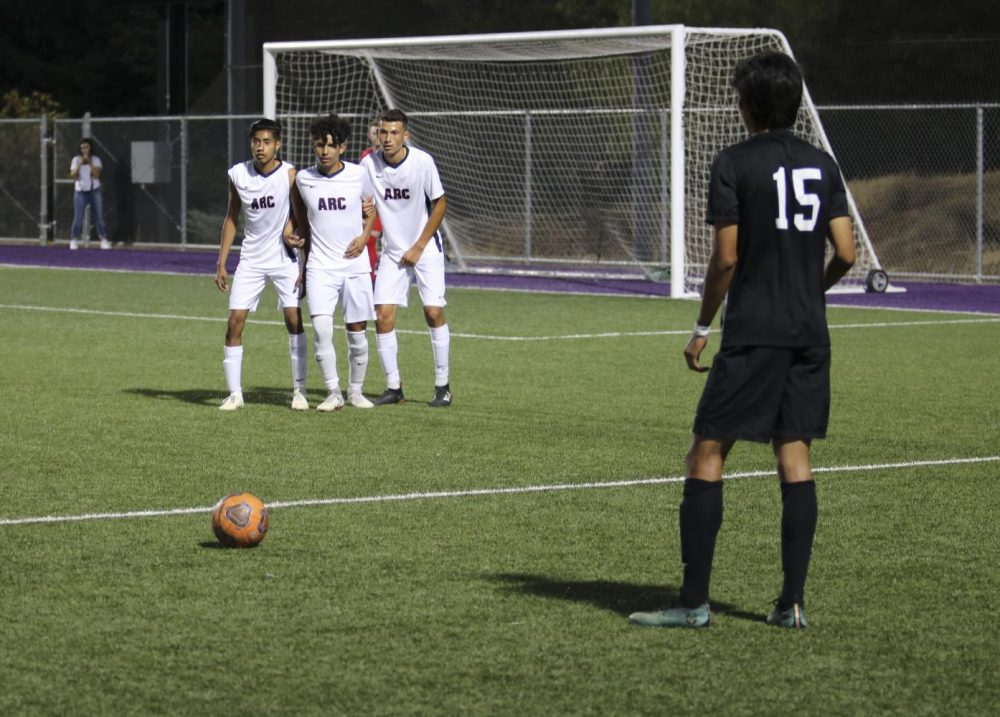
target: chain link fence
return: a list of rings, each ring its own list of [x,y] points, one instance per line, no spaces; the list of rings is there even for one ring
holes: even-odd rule
[[[81,137],[89,135],[104,165],[102,189],[110,238],[119,245],[207,248],[217,246],[227,202],[226,168],[248,157],[245,129],[255,116],[190,116],[117,118],[57,119],[49,127],[44,120],[0,120],[0,137],[6,157],[0,180],[0,240],[66,243],[70,237],[73,185],[68,169]],[[1000,104],[960,105],[829,106],[818,109],[883,269],[896,279],[1000,282]]]

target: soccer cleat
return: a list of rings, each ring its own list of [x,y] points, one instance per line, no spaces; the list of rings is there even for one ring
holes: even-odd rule
[[[782,608],[778,601],[775,601],[775,607],[766,619],[768,625],[797,629],[805,629],[809,627],[805,611],[803,605],[799,603],[793,603],[789,608]]]
[[[308,402],[301,389],[297,388],[293,390],[291,405],[292,410],[305,411],[309,408]]]
[[[446,384],[442,386],[436,386],[434,398],[430,401],[429,406],[434,407],[447,407],[451,405],[452,401],[449,384]]]
[[[79,241],[75,239],[71,239],[69,245],[69,249],[72,250],[78,250],[79,248]]]
[[[244,406],[244,401],[241,393],[232,393],[227,397],[219,407],[219,410],[226,411],[234,411]]]
[[[375,404],[367,398],[359,391],[349,391],[348,394],[347,401],[353,406],[359,408],[373,408]]]
[[[707,602],[692,609],[682,605],[670,606],[658,611],[648,612],[637,612],[629,615],[629,621],[634,624],[645,626],[701,628],[709,626],[711,617],[709,603]]]
[[[341,410],[344,406],[344,398],[338,389],[332,393],[321,403],[317,407],[317,411],[324,412],[332,412]]]
[[[374,406],[382,405],[399,404],[404,402],[405,400],[401,386],[398,388],[387,388],[384,393],[373,401]]]
[[[105,250],[109,250],[113,248],[112,242],[105,238],[100,240],[100,249]]]

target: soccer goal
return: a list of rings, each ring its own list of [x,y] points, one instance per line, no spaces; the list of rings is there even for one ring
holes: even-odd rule
[[[265,43],[264,48],[264,113],[286,124],[285,156],[299,167],[313,163],[306,128],[314,115],[335,112],[353,119],[352,155],[366,147],[366,122],[387,108],[400,108],[409,115],[412,142],[435,155],[450,203],[444,230],[451,261],[465,271],[541,273],[669,279],[671,297],[688,296],[698,292],[711,248],[711,231],[704,218],[710,163],[716,151],[746,137],[729,81],[737,60],[768,48],[793,54],[784,34],[771,29],[712,29],[677,26],[646,26],[590,30],[317,42]],[[851,197],[858,261],[847,280],[860,288],[879,263]],[[833,154],[808,90],[794,130],[802,137]]]

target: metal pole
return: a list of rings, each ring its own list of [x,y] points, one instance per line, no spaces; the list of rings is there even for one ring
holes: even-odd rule
[[[670,142],[669,130],[670,126],[669,117],[669,110],[662,110],[660,128],[660,261],[665,267],[669,262],[669,233],[668,229],[670,220],[669,203],[670,176],[669,172]]]
[[[47,243],[48,225],[48,168],[46,160],[47,148],[47,117],[43,112],[40,116],[40,153],[39,157],[40,177],[39,233],[39,244],[44,247]]]
[[[672,298],[679,298],[685,295],[685,191],[685,164],[683,109],[685,96],[685,64],[686,60],[685,43],[686,32],[684,26],[678,26],[672,29],[671,51],[670,124],[671,169],[670,174],[670,233],[671,259],[670,294]]]
[[[187,206],[187,182],[188,160],[188,119],[185,117],[180,120],[180,222],[181,248],[186,248],[188,235]]]
[[[532,255],[532,151],[532,116],[530,111],[525,111],[525,149],[524,162],[525,166],[524,177],[524,203],[525,225],[524,248],[524,257],[529,260]]]
[[[977,157],[976,180],[976,277],[979,282],[983,282],[984,270],[984,110],[981,106],[977,108]]]

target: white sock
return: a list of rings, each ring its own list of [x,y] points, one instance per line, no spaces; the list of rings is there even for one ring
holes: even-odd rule
[[[347,331],[349,358],[349,382],[348,393],[361,392],[365,378],[369,357],[368,342],[366,332],[362,330],[357,332]]]
[[[300,334],[289,334],[289,350],[291,361],[293,384],[294,388],[305,391],[308,363],[307,355],[308,349],[308,339],[304,332]]]
[[[396,333],[394,330],[387,333],[376,335],[377,343],[377,349],[379,357],[386,375],[387,388],[398,389],[401,387],[401,378],[397,361],[398,347]]]
[[[241,376],[243,352],[243,345],[231,347],[227,346],[224,347],[224,355],[223,366],[228,389],[230,394],[236,393],[242,395],[241,380]]]
[[[314,315],[312,319],[315,335],[315,353],[317,362],[326,387],[329,393],[339,392],[339,378],[337,370],[335,348],[333,342],[333,317],[329,315]]]
[[[449,364],[450,342],[450,331],[448,325],[445,324],[439,327],[430,328],[430,334],[435,366],[435,386],[443,386],[449,384]]]

